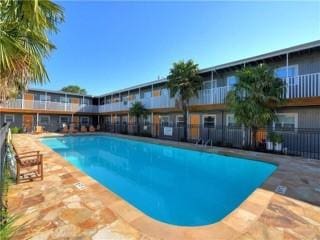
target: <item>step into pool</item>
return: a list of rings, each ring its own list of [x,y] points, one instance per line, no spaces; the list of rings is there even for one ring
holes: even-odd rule
[[[275,165],[264,162],[197,151],[161,145],[102,135],[92,136],[72,136],[40,139],[46,145],[61,155],[65,159],[140,210],[152,218],[170,224],[182,226],[200,226],[215,223],[223,218],[236,208],[276,170]]]

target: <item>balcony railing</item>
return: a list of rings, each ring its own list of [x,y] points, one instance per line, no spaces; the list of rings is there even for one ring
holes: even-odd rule
[[[127,101],[118,102],[110,103],[102,105],[99,106],[99,112],[105,112],[124,111],[128,111],[134,102],[141,102],[144,106],[145,108],[150,109],[167,108],[171,108],[175,107],[176,98],[171,98],[167,95],[162,95],[164,96],[156,96],[145,98],[138,99]]]
[[[172,98],[168,95],[162,95],[160,96],[155,96],[127,101],[121,101],[97,106],[95,105],[91,105],[67,103],[45,101],[15,100],[9,101],[0,105],[0,108],[25,109],[60,111],[71,112],[81,112],[98,113],[124,111],[128,111],[133,102],[140,101],[148,109],[172,108],[177,107],[177,98]],[[320,73],[315,73],[313,74],[301,75],[294,77],[284,79],[286,86],[286,90],[282,96],[287,99],[315,97],[320,96]],[[222,104],[225,103],[226,96],[232,87],[224,86],[199,91],[198,96],[190,100],[190,105]]]
[[[98,106],[93,105],[79,104],[69,103],[55,102],[47,101],[27,100],[17,99],[15,100],[10,100],[1,104],[0,103],[0,108],[15,109],[36,110],[58,111],[61,112],[81,112],[94,113],[98,111]]]

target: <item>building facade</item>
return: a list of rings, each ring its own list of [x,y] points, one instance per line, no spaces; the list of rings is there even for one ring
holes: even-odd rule
[[[226,111],[225,99],[228,92],[237,81],[235,72],[245,66],[255,66],[264,62],[274,69],[275,75],[283,79],[286,84],[286,92],[284,92],[285,104],[277,110],[279,120],[273,127],[285,127],[293,130],[299,128],[320,128],[320,41],[316,41],[245,59],[200,70],[200,74],[203,78],[203,85],[197,97],[193,98],[188,116],[188,124],[200,126],[204,128],[214,128],[220,126],[233,126],[235,122],[233,114]],[[13,126],[21,127],[26,131],[31,131],[35,126],[40,125],[51,131],[57,131],[64,125],[72,122],[87,126],[92,125],[106,126],[112,124],[129,124],[135,121],[129,114],[129,109],[133,102],[140,101],[150,112],[149,116],[143,120],[146,124],[152,124],[162,126],[178,126],[183,124],[183,117],[176,98],[170,97],[170,93],[166,86],[167,79],[158,80],[97,96],[73,94],[56,91],[51,91],[31,89],[16,99],[0,104],[0,124],[11,122]],[[199,131],[190,131],[191,138],[199,138],[201,134]]]

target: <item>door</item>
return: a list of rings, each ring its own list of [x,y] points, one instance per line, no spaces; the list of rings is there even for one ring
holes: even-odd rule
[[[159,136],[160,128],[160,117],[159,115],[155,115],[154,113],[153,118],[153,126],[152,135],[155,136]]]
[[[72,107],[72,111],[79,111],[79,109],[80,99],[78,98],[71,98]]]
[[[29,114],[24,114],[23,117],[23,129],[25,129],[25,131],[30,132],[32,131],[33,123],[33,115]]]
[[[33,109],[33,105],[34,95],[31,93],[25,93],[23,98],[24,98],[23,102],[24,101],[23,105],[24,103],[24,108],[27,109]]]
[[[190,117],[190,125],[191,129],[189,129],[189,138],[194,139],[199,139],[200,120],[200,114],[191,114]]]

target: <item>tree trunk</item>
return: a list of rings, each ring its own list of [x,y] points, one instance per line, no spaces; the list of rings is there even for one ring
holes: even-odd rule
[[[187,142],[188,138],[188,123],[187,119],[188,121],[187,117],[188,113],[188,108],[186,103],[183,103],[183,107],[182,105],[183,110],[184,126],[184,132],[183,141],[186,142]]]
[[[137,134],[140,135],[140,116],[136,116],[137,122]]]
[[[252,127],[252,145],[253,149],[256,149],[256,144],[257,132],[257,128],[256,127]]]

